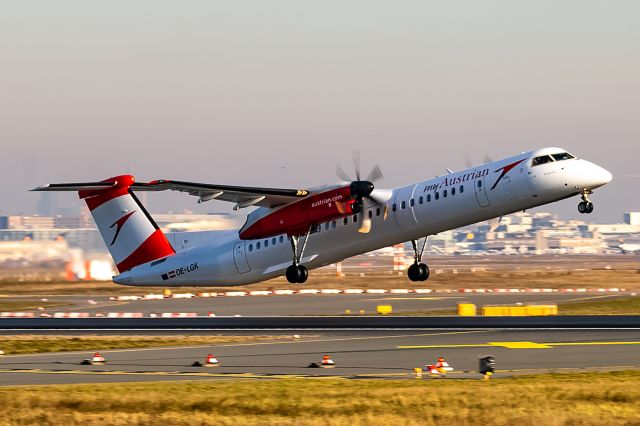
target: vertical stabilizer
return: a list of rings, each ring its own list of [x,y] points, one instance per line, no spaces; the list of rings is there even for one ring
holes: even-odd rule
[[[78,191],[79,197],[85,201],[113,258],[119,273],[139,265],[174,254],[175,252],[163,233],[131,190],[131,186],[135,181],[133,176],[123,175],[108,179],[102,182],[113,183],[109,187],[97,189],[82,189]]]

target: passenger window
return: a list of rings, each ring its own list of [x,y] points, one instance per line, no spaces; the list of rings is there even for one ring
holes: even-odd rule
[[[427,202],[431,202],[431,194],[428,194],[427,197]]]
[[[403,200],[401,203],[401,209],[405,209],[406,207],[406,202]]]
[[[368,217],[371,218],[372,218],[373,214],[373,212],[374,211],[370,210],[368,212]]]
[[[345,217],[343,220],[343,224],[346,225],[348,224],[348,218]]]
[[[456,191],[455,187],[454,186],[451,190],[451,195],[454,196]]]
[[[557,161],[561,161],[576,158],[570,154],[566,152],[565,153],[553,154],[552,153],[553,158]]]
[[[326,223],[325,224],[325,230],[329,230],[329,222],[328,222]]]
[[[464,191],[464,187],[462,184],[459,188],[459,192],[462,194]]]
[[[410,199],[410,206],[413,207],[414,207],[415,203],[414,199],[412,199],[414,198]]]
[[[281,235],[279,238],[279,242],[282,243],[284,242],[284,236]]]
[[[336,221],[332,221],[332,229],[335,229],[336,227]]]
[[[259,250],[261,246],[259,241],[258,243],[257,241],[256,245],[256,249]]]
[[[248,249],[249,252],[252,252],[253,250],[253,244],[249,244]]]
[[[477,186],[478,188],[482,188],[482,181],[480,180],[477,181]]]
[[[392,211],[394,211],[394,213],[397,209],[397,207],[395,203],[392,205]]]
[[[447,195],[448,191],[445,189],[443,192],[443,197],[446,198],[448,194]]]
[[[267,248],[269,244],[269,241],[268,240],[264,240],[264,247]]]
[[[439,200],[440,196],[439,197],[439,192],[435,192],[435,200]]]
[[[547,155],[545,155],[543,156],[537,157],[532,160],[532,166],[535,166],[552,162],[554,161],[551,156]]]
[[[355,223],[356,223],[358,219],[358,215],[353,215],[352,219],[354,224]]]
[[[381,211],[380,208],[376,208],[376,216],[380,216]]]
[[[276,245],[277,240],[274,236],[272,239],[272,245]]]
[[[419,204],[423,204],[424,199],[423,196],[420,196],[419,199]]]

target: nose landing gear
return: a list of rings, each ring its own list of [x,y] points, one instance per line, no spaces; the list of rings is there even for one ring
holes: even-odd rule
[[[408,269],[407,274],[409,279],[414,282],[421,281],[425,281],[429,278],[430,272],[428,266],[422,262],[422,256],[427,243],[427,237],[424,237],[424,243],[418,252],[418,240],[411,240],[414,251],[414,262]]]
[[[582,200],[578,205],[578,211],[582,214],[591,214],[594,208],[593,204],[589,199],[589,195],[593,192],[589,190],[584,189],[581,196]]]

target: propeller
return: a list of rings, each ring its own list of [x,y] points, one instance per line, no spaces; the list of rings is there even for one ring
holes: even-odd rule
[[[362,224],[358,231],[361,233],[368,233],[371,228],[371,220],[363,214],[364,200],[367,199],[371,201],[375,204],[383,204],[384,200],[378,199],[373,193],[375,187],[374,182],[379,180],[384,177],[380,167],[376,164],[363,181],[361,178],[360,155],[360,151],[353,151],[352,157],[356,179],[352,180],[346,172],[338,165],[336,169],[336,175],[343,181],[350,182],[349,186],[350,190],[351,199],[356,201],[352,208],[353,213],[360,214]],[[345,205],[338,204],[339,211],[343,214],[346,210]],[[387,213],[385,205],[384,218],[386,221]]]

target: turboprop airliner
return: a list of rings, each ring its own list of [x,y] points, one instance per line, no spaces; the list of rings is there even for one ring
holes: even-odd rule
[[[360,178],[359,167],[356,161],[356,180],[351,180],[342,169],[337,168],[342,183],[307,189],[284,189],[220,185],[169,180],[138,182],[129,174],[95,182],[48,184],[33,191],[76,191],[86,203],[113,258],[119,273],[113,280],[117,284],[143,286],[229,286],[255,283],[284,275],[290,283],[305,283],[309,270],[331,264],[356,255],[408,241],[412,242],[415,262],[407,269],[410,281],[426,281],[429,276],[429,269],[422,259],[428,236],[453,229],[580,195],[579,213],[590,214],[595,207],[589,198],[593,191],[611,181],[612,174],[596,164],[575,157],[562,148],[543,148],[456,172],[448,170],[445,175],[394,189],[378,189],[373,183],[383,176],[377,165],[364,181]],[[199,203],[214,200],[233,202],[236,210],[253,206],[257,208],[248,214],[244,226],[236,230],[163,233],[134,193],[140,191],[159,191],[163,190],[181,191],[197,197]]]

